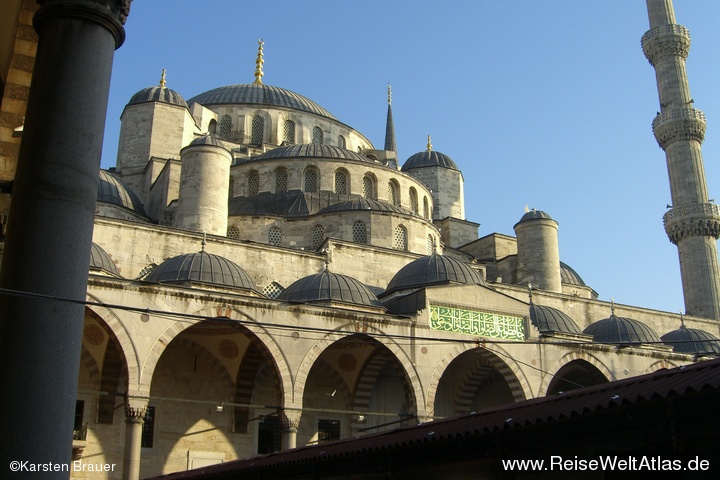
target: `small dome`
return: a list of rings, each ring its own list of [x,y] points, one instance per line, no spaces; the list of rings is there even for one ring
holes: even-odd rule
[[[99,170],[99,177],[97,201],[103,203],[108,203],[129,209],[143,216],[146,216],[143,206],[138,197],[120,180],[104,170]]]
[[[380,200],[374,200],[363,197],[360,197],[337,203],[321,209],[318,213],[325,213],[345,211],[375,211],[399,213],[409,215],[415,215],[411,210]]]
[[[532,209],[523,215],[518,223],[529,220],[538,219],[547,219],[552,220],[551,216],[545,212],[540,210]]]
[[[301,303],[334,302],[380,308],[382,307],[377,297],[363,284],[354,278],[325,270],[324,272],[307,276],[296,281],[289,286],[277,298],[288,302]]]
[[[689,354],[707,354],[716,355],[720,354],[720,340],[709,333],[698,329],[687,328],[683,325],[678,329],[667,333],[661,337],[661,340],[673,348],[673,352]]]
[[[90,269],[103,271],[115,275],[119,276],[119,272],[115,264],[107,252],[100,246],[93,242],[91,246],[90,263]]]
[[[189,100],[188,104],[198,103],[204,106],[215,105],[226,105],[239,104],[269,106],[284,107],[311,113],[335,120],[337,119],[321,106],[305,97],[288,90],[268,85],[251,83],[253,84],[239,84],[226,86],[213,89],[197,95]]]
[[[145,279],[150,282],[165,283],[199,282],[256,291],[256,286],[247,273],[235,263],[223,257],[204,252],[180,255],[166,260],[153,270]]]
[[[575,334],[581,334],[582,332],[575,322],[565,313],[552,307],[532,304],[531,302],[529,310],[531,323],[542,333],[551,332],[555,332]]]
[[[454,161],[448,156],[437,151],[430,150],[426,150],[413,155],[406,160],[401,169],[403,171],[407,171],[413,169],[428,167],[442,167],[454,170],[459,170]]]
[[[430,285],[455,283],[464,284],[476,284],[485,285],[485,282],[480,274],[470,266],[452,257],[435,254],[416,259],[398,271],[389,283],[386,292],[411,288],[417,288]]]
[[[618,317],[613,314],[608,318],[592,323],[582,332],[593,336],[593,342],[611,344],[622,344],[661,343],[659,338],[655,332],[643,323],[633,319],[628,318]]]
[[[210,135],[203,135],[191,141],[187,146],[200,145],[211,145],[220,147],[225,148],[223,144],[218,140],[214,137]]]
[[[563,262],[560,262],[561,280],[562,283],[583,286],[587,286],[583,280],[575,270],[568,265]]]
[[[352,160],[367,163],[373,163],[369,158],[349,150],[335,146],[315,143],[313,144],[298,144],[278,147],[262,154],[252,160],[284,159],[293,158],[324,158],[333,159]]]
[[[150,102],[158,102],[170,104],[188,108],[188,105],[180,94],[173,90],[162,86],[155,86],[142,89],[133,95],[127,105],[132,105]]]

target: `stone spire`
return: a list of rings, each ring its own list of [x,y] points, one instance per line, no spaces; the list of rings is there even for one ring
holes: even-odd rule
[[[675,23],[675,16],[671,0],[646,0],[650,25],[650,29],[642,36],[642,47],[645,55],[655,69],[659,95],[660,109],[652,123],[653,132],[659,145],[666,153],[672,202],[663,218],[665,229],[670,241],[678,247],[686,311],[691,315],[720,320],[720,269],[718,265],[717,239],[720,235],[720,207],[708,198],[707,188],[701,149],[706,127],[704,113],[693,106],[694,102],[690,95],[685,63],[690,48],[690,37],[688,29]]]
[[[397,152],[393,118],[391,105],[392,101],[392,96],[391,87],[388,83],[388,106],[386,126],[385,144],[384,148],[386,151],[390,151]]]

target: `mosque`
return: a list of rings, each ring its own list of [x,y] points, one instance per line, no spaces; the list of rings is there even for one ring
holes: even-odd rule
[[[478,223],[465,218],[463,162],[435,150],[429,137],[426,150],[398,159],[389,89],[384,143],[377,144],[314,101],[263,80],[264,46],[259,41],[253,83],[223,86],[186,98],[168,86],[164,71],[158,83],[132,95],[122,114],[116,166],[99,174],[77,396],[73,458],[124,466],[124,479],[174,472],[299,446],[372,433],[603,383],[698,361],[720,354],[720,303],[716,240],[720,232],[720,210],[707,197],[700,150],[705,124],[704,115],[690,104],[683,67],[690,36],[666,11],[649,10],[651,28],[643,38],[643,50],[659,74],[678,77],[658,79],[662,106],[652,128],[668,157],[674,208],[665,217],[666,231],[680,250],[687,315],[601,301],[579,273],[561,260],[557,219],[538,207],[513,220],[515,236],[494,233],[478,236]],[[11,198],[12,173],[5,172],[0,208],[4,220]],[[81,478],[107,478],[105,473],[82,472]],[[12,89],[8,77],[2,106]]]

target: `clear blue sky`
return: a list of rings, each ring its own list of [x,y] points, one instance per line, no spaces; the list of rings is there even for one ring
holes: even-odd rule
[[[364,133],[380,149],[384,143],[387,83],[391,83],[398,152],[401,160],[425,148],[428,133],[435,149],[452,157],[464,174],[467,219],[480,223],[479,236],[495,232],[514,235],[513,228],[527,206],[545,211],[559,222],[560,255],[606,300],[676,312],[684,309],[676,247],[668,242],[661,223],[670,198],[664,154],[652,136],[650,124],[658,108],[654,71],[642,54],[639,38],[649,28],[644,0],[597,0],[340,1],[134,0],[128,22],[126,43],[116,52],[105,138],[103,168],[115,165],[121,111],[134,92],[158,83],[162,68],[167,68],[167,85],[187,98],[216,87],[253,81],[258,38],[265,39],[264,83],[289,89],[316,101],[345,123]],[[694,105],[708,115],[708,130],[703,150],[710,195],[720,201],[720,34],[720,0],[675,0],[676,20],[690,29],[693,42],[687,66]]]

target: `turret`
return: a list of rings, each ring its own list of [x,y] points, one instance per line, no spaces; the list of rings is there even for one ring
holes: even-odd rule
[[[197,139],[181,150],[181,169],[178,204],[175,220],[175,226],[179,228],[223,236],[227,235],[229,178],[232,155],[219,141],[208,135]]]
[[[514,227],[517,238],[517,264],[516,283],[523,285],[532,284],[533,288],[562,293],[561,272],[558,241],[558,223],[545,212],[533,209],[525,214]]]

